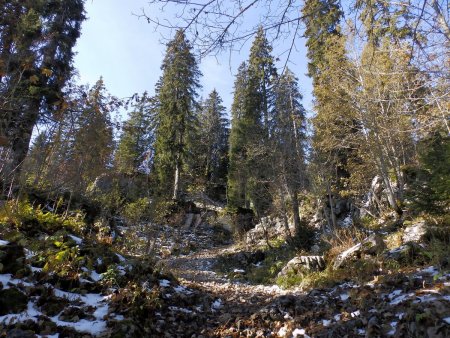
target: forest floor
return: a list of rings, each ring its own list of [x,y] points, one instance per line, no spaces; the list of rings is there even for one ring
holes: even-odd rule
[[[296,289],[283,290],[276,285],[264,285],[252,284],[219,272],[217,267],[221,262],[220,257],[231,254],[238,255],[242,247],[232,244],[227,246],[211,247],[186,255],[170,257],[161,261],[165,271],[169,271],[176,276],[182,285],[192,290],[197,290],[212,300],[211,311],[199,312],[198,315],[205,315],[207,325],[197,337],[360,337],[448,337],[450,332],[450,274],[442,274],[434,267],[429,267],[396,273],[391,271],[382,272],[370,282],[363,285],[348,281],[344,281],[330,288],[312,289],[307,292]],[[232,275],[237,276],[246,272],[241,269],[232,269]]]
[[[250,271],[266,271],[269,253],[262,254],[261,248],[245,246],[231,241],[221,230],[206,224],[194,229],[166,225],[155,228],[151,238],[155,239],[152,254],[144,254],[139,239],[144,246],[149,237],[137,227],[122,227],[115,242],[107,242],[96,234],[84,233],[77,228],[61,223],[38,210],[38,217],[45,216],[46,223],[3,224],[0,229],[0,337],[42,338],[133,337],[187,337],[191,338],[226,337],[450,337],[450,274],[447,268],[432,266],[417,266],[400,269],[383,269],[367,276],[364,283],[358,283],[353,270],[345,271],[344,278],[328,283],[328,287],[284,290],[267,279],[265,285],[250,281]],[[122,247],[124,243],[135,244],[136,253]]]

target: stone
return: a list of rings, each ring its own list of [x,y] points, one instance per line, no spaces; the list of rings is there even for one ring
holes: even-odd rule
[[[337,256],[334,263],[333,268],[337,269],[342,266],[345,262],[351,258],[358,257],[364,254],[371,255],[381,254],[385,250],[386,246],[381,236],[377,234],[372,234],[361,242],[348,249]]]
[[[194,216],[194,214],[193,213],[190,213],[186,214],[186,215],[184,227],[185,228],[190,228],[193,222]]]
[[[407,226],[404,230],[402,238],[403,243],[414,242],[418,243],[422,241],[427,232],[427,228],[424,220],[419,222],[415,223]]]
[[[321,271],[325,269],[325,261],[323,256],[298,256],[289,261],[283,269],[279,272],[278,277],[285,276],[291,272],[296,273],[300,273],[310,271]]]
[[[34,332],[30,330],[25,331],[17,328],[15,328],[9,331],[8,332],[6,336],[8,338],[35,338],[36,336]]]

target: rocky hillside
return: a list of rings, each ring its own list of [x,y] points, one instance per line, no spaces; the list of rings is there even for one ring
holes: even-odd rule
[[[273,229],[264,227],[265,234],[257,244],[259,225],[246,236],[248,244],[242,242],[233,244],[227,231],[204,221],[194,222],[195,217],[185,213],[178,225],[162,226],[143,224],[130,227],[115,225],[108,234],[93,226],[87,226],[79,215],[60,215],[25,203],[6,205],[1,216],[0,245],[0,333],[6,337],[359,337],[450,337],[450,277],[447,232],[424,220],[406,221],[401,224],[383,223],[375,229],[341,229],[339,243],[329,248],[326,235],[318,236],[310,252],[299,252],[284,241],[279,222],[271,222]]]

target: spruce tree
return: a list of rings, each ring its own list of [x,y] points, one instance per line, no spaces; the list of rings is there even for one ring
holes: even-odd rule
[[[228,184],[228,196],[230,207],[247,207],[251,206],[259,217],[268,210],[271,202],[271,197],[269,193],[269,184],[271,179],[270,150],[269,142],[273,121],[275,92],[273,87],[277,77],[276,70],[271,52],[272,48],[267,39],[262,28],[260,28],[252,45],[248,65],[243,64],[239,69],[235,84],[234,100],[232,110],[232,127],[230,139],[230,168]]]
[[[152,99],[148,97],[146,92],[142,97],[138,98],[128,119],[123,126],[123,132],[121,136],[115,156],[115,162],[116,170],[120,173],[131,175],[140,172],[145,173],[149,173],[151,159],[154,152],[153,148],[154,144],[155,112],[152,106]]]
[[[199,155],[202,165],[201,169],[206,192],[216,199],[226,186],[226,175],[227,171],[229,123],[225,116],[225,108],[222,104],[222,100],[215,88],[209,95],[207,99],[201,104],[199,118],[200,134]]]
[[[306,0],[303,10],[304,21],[306,26],[305,34],[308,50],[307,55],[309,59],[308,68],[309,76],[313,78],[314,109],[316,114],[312,121],[314,129],[313,144],[313,165],[316,169],[314,174],[319,197],[327,197],[322,202],[326,216],[330,226],[337,227],[334,211],[335,196],[339,196],[346,188],[349,175],[348,164],[349,158],[353,156],[349,151],[352,147],[349,141],[354,133],[354,130],[351,101],[345,90],[339,89],[337,83],[342,75],[339,71],[348,64],[345,47],[345,37],[341,34],[340,21],[343,14],[337,0]],[[328,208],[324,207],[328,204]]]
[[[234,85],[234,96],[231,111],[231,126],[229,144],[229,167],[227,187],[227,203],[230,208],[245,207],[249,207],[247,198],[246,185],[248,175],[246,163],[246,148],[249,124],[257,124],[257,119],[249,119],[246,115],[246,108],[248,104],[247,89],[248,91],[248,65],[244,62],[239,66]]]
[[[168,191],[172,191],[171,198],[178,199],[183,186],[182,178],[183,172],[183,166],[186,161],[186,157],[189,156],[188,147],[190,135],[193,131],[196,105],[197,90],[200,86],[199,81],[200,72],[190,44],[183,32],[179,30],[172,41],[168,43],[165,57],[161,67],[163,74],[160,80],[160,85],[158,95],[159,104],[158,115],[158,126],[156,131],[155,154],[154,166],[161,191],[164,195]]]
[[[307,181],[306,176],[306,166],[304,153],[306,138],[306,112],[301,102],[302,98],[298,86],[298,80],[292,72],[287,68],[280,78],[276,88],[276,113],[274,116],[274,126],[272,142],[274,146],[273,171],[275,176],[274,181],[279,193],[282,205],[284,221],[287,228],[287,223],[286,202],[284,196],[286,193],[291,200],[292,212],[295,228],[299,237],[305,234],[300,225],[299,204],[298,196],[300,189],[305,187]]]
[[[63,104],[62,89],[72,74],[73,48],[80,34],[81,24],[84,19],[84,0],[64,0],[26,1],[8,0],[2,7],[2,14],[0,18],[0,71],[2,78],[2,87],[0,88],[1,124],[3,135],[7,137],[11,156],[7,159],[9,164],[2,174],[5,186],[11,184],[19,172],[28,150],[33,129],[39,119],[45,117],[50,113],[60,110]]]

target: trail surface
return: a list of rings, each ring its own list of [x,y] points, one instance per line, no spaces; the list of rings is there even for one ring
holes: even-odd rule
[[[214,267],[221,255],[238,252],[238,246],[227,246],[207,248],[188,255],[168,258],[162,261],[166,270],[174,274],[185,287],[197,290],[209,300],[198,315],[204,315],[208,324],[194,337],[349,337],[412,336],[426,332],[428,336],[444,337],[449,333],[450,315],[450,295],[449,285],[450,275],[439,276],[437,269],[432,267],[409,274],[394,274],[386,276],[383,283],[374,282],[361,285],[345,281],[330,288],[314,289],[308,292],[298,290],[284,290],[275,285],[252,285],[232,280],[215,272]],[[417,314],[426,313],[432,314],[426,321],[417,322]]]

